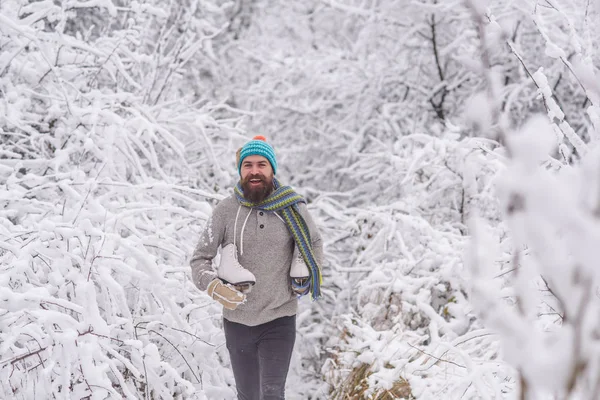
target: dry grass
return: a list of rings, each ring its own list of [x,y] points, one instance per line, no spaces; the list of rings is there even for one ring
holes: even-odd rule
[[[331,400],[389,400],[404,399],[409,400],[414,399],[409,383],[405,380],[401,378],[395,382],[390,390],[380,389],[369,395],[365,394],[369,388],[367,379],[372,373],[368,364],[362,364],[352,370],[346,379],[339,387],[334,389],[331,393]]]

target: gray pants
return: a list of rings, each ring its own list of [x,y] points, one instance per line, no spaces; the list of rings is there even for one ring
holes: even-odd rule
[[[283,400],[285,395],[285,384],[296,335],[296,316],[280,318],[258,326],[248,326],[224,320],[224,331],[237,389],[239,400]]]

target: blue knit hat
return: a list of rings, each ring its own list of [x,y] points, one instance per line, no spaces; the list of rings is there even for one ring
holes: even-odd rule
[[[246,143],[240,150],[238,162],[238,166],[237,164],[239,174],[241,175],[241,166],[244,159],[245,158],[252,155],[259,155],[264,157],[268,160],[271,165],[274,175],[276,174],[277,164],[275,155],[274,150],[271,145],[266,142],[266,138],[263,136],[255,136],[252,140]]]

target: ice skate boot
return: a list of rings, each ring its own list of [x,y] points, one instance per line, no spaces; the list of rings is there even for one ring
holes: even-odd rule
[[[254,274],[245,268],[238,262],[237,255],[237,250],[235,244],[229,244],[222,249],[220,262],[217,271],[218,276],[222,281],[235,287],[235,288],[243,293],[248,293],[256,281]]]
[[[310,272],[297,246],[295,246],[293,255],[292,264],[290,270],[290,274],[292,290],[299,296],[307,294],[309,290],[310,284]]]

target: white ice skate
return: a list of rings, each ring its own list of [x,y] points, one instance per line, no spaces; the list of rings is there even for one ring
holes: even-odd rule
[[[310,281],[310,272],[297,246],[295,246],[292,263],[290,270],[290,276],[291,280],[292,288],[298,295],[303,295],[308,293]]]
[[[238,262],[237,255],[237,247],[233,244],[229,244],[222,249],[220,262],[217,271],[218,277],[223,281],[234,286],[243,292],[247,292],[255,284],[256,280],[254,274],[245,268]]]

